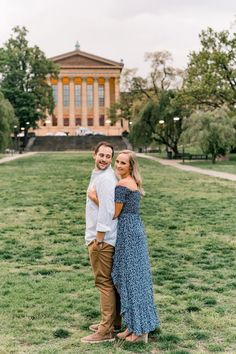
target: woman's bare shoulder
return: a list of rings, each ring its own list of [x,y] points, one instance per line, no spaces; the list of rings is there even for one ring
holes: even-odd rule
[[[138,189],[137,188],[137,183],[136,185],[135,181],[128,179],[121,179],[118,183],[117,185],[126,187],[132,190]]]
[[[128,185],[127,180],[123,179],[122,179],[118,181],[117,185],[119,186],[123,186],[127,187]]]

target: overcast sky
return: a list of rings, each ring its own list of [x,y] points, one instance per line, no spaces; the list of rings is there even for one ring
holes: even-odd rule
[[[54,56],[74,50],[77,39],[83,51],[117,61],[124,60],[125,67],[139,69],[139,75],[145,75],[148,71],[148,67],[144,60],[144,53],[148,52],[168,50],[172,53],[174,61],[172,65],[182,68],[186,67],[188,52],[199,49],[199,40],[198,36],[201,30],[210,26],[217,31],[230,28],[235,20],[236,10],[236,0],[95,0],[1,0],[0,15],[0,47],[10,38],[12,28],[17,25],[24,26],[29,30],[28,38],[31,45],[37,44],[45,53],[49,57]]]

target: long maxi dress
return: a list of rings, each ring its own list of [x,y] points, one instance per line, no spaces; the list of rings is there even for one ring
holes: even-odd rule
[[[124,204],[121,213],[118,218],[118,224],[117,239],[113,261],[112,277],[115,285],[120,295],[121,301],[121,314],[126,325],[129,331],[139,335],[149,332],[160,326],[160,322],[154,302],[151,270],[149,261],[148,250],[146,235],[144,229],[139,213],[139,206],[141,196],[139,190],[134,191],[124,186],[116,186],[115,193],[115,201]]]

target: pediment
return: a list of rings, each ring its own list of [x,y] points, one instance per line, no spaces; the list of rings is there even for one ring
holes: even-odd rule
[[[51,60],[57,64],[62,68],[70,67],[83,68],[90,68],[88,67],[95,68],[97,67],[102,68],[118,68],[122,69],[123,67],[123,63],[121,63],[113,61],[87,53],[83,52],[79,50],[75,50],[75,51],[67,53],[51,58]]]

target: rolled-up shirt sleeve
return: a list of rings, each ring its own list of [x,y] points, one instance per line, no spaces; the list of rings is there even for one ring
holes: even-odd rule
[[[97,221],[96,231],[102,232],[106,232],[111,231],[111,227],[113,219],[115,207],[114,205],[115,183],[115,181],[110,181],[112,180],[108,178],[104,178],[96,187],[97,194],[99,202],[98,216]]]

